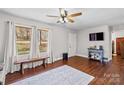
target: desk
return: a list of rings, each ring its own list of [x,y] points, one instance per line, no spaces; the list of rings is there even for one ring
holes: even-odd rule
[[[23,75],[24,73],[23,65],[25,64],[32,63],[39,61],[43,61],[43,65],[45,69],[46,68],[46,64],[48,63],[44,62],[50,57],[45,57],[41,58],[33,58],[28,60],[18,61],[15,62],[16,66],[18,64],[20,64],[20,70]]]

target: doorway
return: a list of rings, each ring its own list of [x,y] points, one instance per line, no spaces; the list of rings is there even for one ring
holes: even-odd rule
[[[112,55],[118,57],[116,56],[121,56],[119,57],[124,58],[124,32],[122,31],[113,31],[112,34]]]

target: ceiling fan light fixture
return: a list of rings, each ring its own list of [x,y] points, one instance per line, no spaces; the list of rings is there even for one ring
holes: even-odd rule
[[[64,20],[61,18],[59,18],[59,21],[62,22]]]
[[[61,23],[65,23],[69,22],[67,18],[66,17],[64,18],[60,18],[59,21]]]
[[[67,18],[65,16],[64,20],[65,22],[69,22]]]
[[[63,19],[61,18],[59,18],[59,23],[65,23]]]

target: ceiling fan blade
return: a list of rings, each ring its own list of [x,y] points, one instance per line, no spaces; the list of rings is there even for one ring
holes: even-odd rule
[[[82,15],[82,13],[80,12],[78,13],[76,13],[68,15],[68,17],[74,17]]]
[[[68,21],[72,23],[74,23],[74,20],[70,18],[67,18]]]
[[[49,15],[45,15],[48,17],[58,17],[60,16]]]

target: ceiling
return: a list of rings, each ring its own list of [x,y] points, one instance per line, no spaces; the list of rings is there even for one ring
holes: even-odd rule
[[[82,12],[83,15],[78,17],[76,17],[74,18],[75,22],[73,23],[60,24],[56,23],[57,19],[55,18],[50,18],[45,15],[49,15],[47,14],[52,15],[59,15],[59,9],[57,8],[1,8],[0,11],[5,12],[9,14],[21,17],[30,19],[43,22],[47,24],[55,25],[64,27],[68,28],[72,30],[79,30],[86,29],[92,27],[103,25],[109,25],[124,24],[124,8],[66,8],[66,9],[69,13]]]

